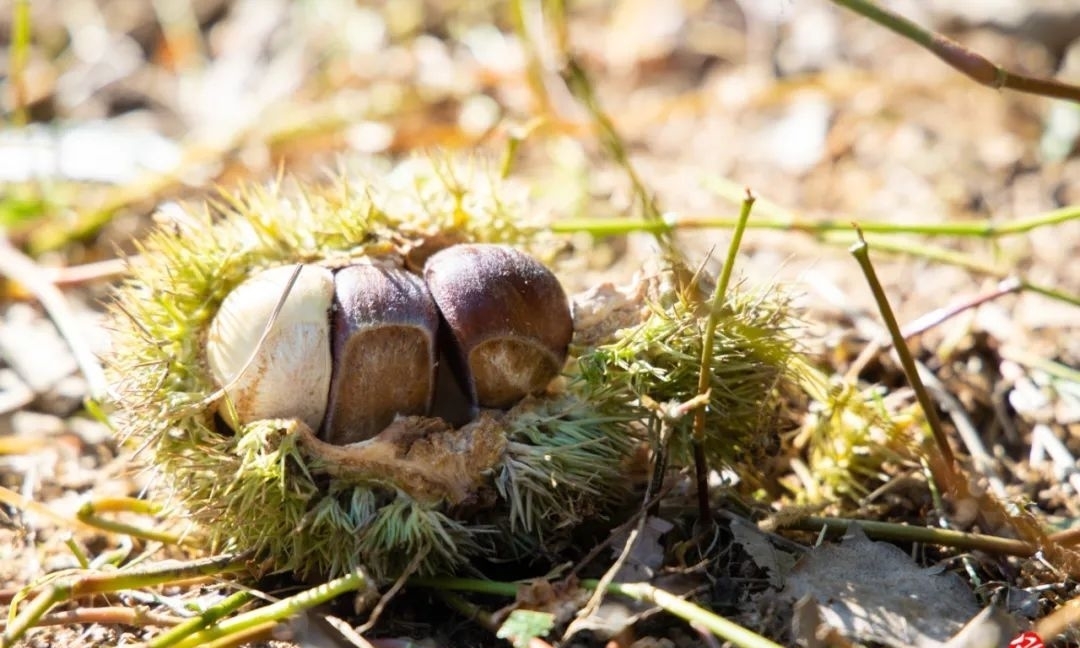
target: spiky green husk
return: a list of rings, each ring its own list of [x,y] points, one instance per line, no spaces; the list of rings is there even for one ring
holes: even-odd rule
[[[882,468],[888,463],[899,463],[918,456],[919,417],[910,411],[891,412],[881,398],[879,388],[861,389],[855,385],[837,380],[828,381],[822,376],[806,390],[814,396],[795,442],[797,448],[806,447],[807,470],[789,483],[798,503],[817,504],[831,502],[858,501],[890,477]]]
[[[602,511],[610,500],[628,492],[625,464],[638,439],[629,428],[631,414],[601,415],[587,400],[578,395],[530,400],[514,408],[508,428],[508,450],[495,482],[498,494],[510,504],[507,519],[512,532],[543,533],[545,529],[556,529],[573,520],[583,520]],[[597,435],[596,431],[605,429],[610,433]],[[566,497],[568,491],[582,496]],[[623,484],[612,490],[611,484]]]
[[[451,571],[475,555],[504,561],[557,550],[575,526],[626,499],[632,488],[628,467],[647,430],[659,430],[660,413],[648,403],[683,403],[696,397],[701,350],[708,313],[704,301],[688,299],[669,288],[656,295],[633,290],[612,302],[615,310],[576,333],[591,346],[581,348],[563,393],[525,401],[504,415],[494,415],[458,430],[437,431],[411,447],[398,447],[405,459],[344,462],[340,471],[327,463],[340,455],[338,447],[320,448],[310,429],[295,420],[255,421],[232,433],[213,416],[218,395],[203,358],[207,328],[225,297],[246,278],[266,267],[303,262],[340,266],[365,256],[403,256],[415,245],[422,249],[466,241],[509,242],[537,251],[545,247],[541,225],[525,219],[526,204],[480,169],[418,159],[370,182],[350,178],[324,188],[250,189],[194,214],[189,212],[149,237],[113,305],[115,342],[110,364],[121,427],[149,464],[162,471],[172,513],[192,519],[216,549],[250,551],[269,568],[310,577],[335,577],[361,566],[378,579],[392,579],[409,569],[424,574]],[[733,291],[720,316],[712,356],[704,449],[712,466],[738,464],[775,438],[781,387],[790,374],[788,361],[794,352],[787,305],[775,291],[756,295]],[[692,415],[673,420],[669,444],[673,466],[690,465]],[[644,312],[639,324],[613,333],[610,325]],[[406,465],[423,485],[388,470]],[[432,452],[446,461],[423,476]],[[452,479],[465,456],[467,474],[463,480]]]
[[[601,416],[573,394],[520,407],[500,420],[506,439],[505,450],[493,465],[482,467],[488,481],[467,504],[414,497],[381,474],[378,479],[344,478],[317,471],[305,450],[296,420],[255,421],[232,434],[213,420],[215,387],[204,364],[206,329],[225,296],[248,276],[265,267],[300,262],[340,265],[364,255],[392,255],[425,240],[534,242],[522,203],[499,192],[490,175],[452,164],[417,161],[393,172],[377,185],[354,180],[317,190],[249,189],[199,213],[186,213],[173,225],[148,237],[128,279],[118,290],[113,308],[114,352],[109,362],[121,430],[143,451],[139,456],[163,473],[174,515],[189,515],[217,549],[252,551],[272,569],[313,577],[333,577],[362,566],[378,579],[394,578],[407,568],[426,573],[448,571],[477,553],[498,560],[520,547],[539,544],[626,493],[620,467],[634,441],[625,417]]]
[[[792,379],[789,362],[795,352],[789,308],[780,293],[766,292],[759,294],[738,293],[731,296],[719,318],[709,366],[709,396],[705,419],[703,447],[709,464],[717,468],[751,460],[756,452],[777,439],[777,423],[782,420],[782,382]],[[700,301],[692,302],[683,295],[657,295],[646,318],[637,327],[619,333],[615,340],[586,351],[578,359],[580,379],[589,385],[601,409],[633,410],[657,432],[666,413],[649,404],[674,405],[688,402],[698,395],[704,333],[708,318],[707,305]],[[667,442],[675,465],[692,465],[693,411],[669,421],[671,428]]]

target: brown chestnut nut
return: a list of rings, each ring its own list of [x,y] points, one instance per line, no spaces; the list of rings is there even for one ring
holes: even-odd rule
[[[327,442],[342,445],[372,438],[393,421],[394,416],[427,414],[431,406],[435,388],[436,349],[439,317],[435,302],[420,278],[404,270],[370,264],[358,264],[341,269],[334,275],[334,308],[331,323],[331,350],[333,369],[322,436]]]
[[[458,378],[474,407],[507,408],[525,396],[541,392],[563,367],[573,331],[572,317],[566,295],[555,276],[537,260],[511,247],[491,244],[461,244],[444,249],[431,256],[425,264],[424,278],[445,322],[444,338],[448,338],[448,355]]]

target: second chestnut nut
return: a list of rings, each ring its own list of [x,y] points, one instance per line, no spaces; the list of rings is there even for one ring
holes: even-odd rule
[[[226,298],[211,324],[207,346],[208,364],[217,383],[224,386],[236,415],[224,417],[232,427],[261,418],[287,416],[289,411],[318,430],[324,440],[339,445],[370,439],[400,415],[429,414],[435,401],[437,365],[441,350],[472,414],[479,408],[508,408],[527,395],[541,392],[562,369],[574,328],[567,298],[555,276],[537,260],[511,247],[491,244],[461,244],[444,249],[428,258],[421,278],[400,268],[363,263],[342,268],[333,274],[332,299],[311,298],[294,287],[248,369],[242,366],[262,333],[274,305],[287,286],[293,271],[278,267],[250,277]],[[306,389],[304,376],[296,375],[299,369],[321,377]],[[259,307],[250,306],[251,285],[259,286]],[[304,323],[304,336],[292,333],[297,321]],[[301,279],[315,272],[315,266],[303,266]],[[304,340],[304,349],[292,348],[298,338]],[[290,360],[278,371],[280,359]]]

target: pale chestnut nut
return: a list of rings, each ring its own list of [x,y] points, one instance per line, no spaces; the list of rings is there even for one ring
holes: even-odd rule
[[[329,401],[322,437],[329,443],[343,445],[372,438],[399,416],[428,414],[434,396],[439,315],[432,297],[419,277],[401,269],[368,264],[358,264],[338,270],[334,279],[335,289],[331,347],[334,366],[329,395]]]
[[[537,260],[511,247],[491,244],[461,244],[441,250],[430,257],[424,266],[424,278],[445,322],[444,337],[448,339],[447,355],[473,406],[489,408],[508,408],[526,395],[542,392],[563,367],[573,332],[573,322],[567,298],[556,277]]]
[[[324,418],[331,375],[330,333],[329,314],[333,297],[333,275],[327,268],[304,264],[290,289],[289,284],[297,266],[283,266],[262,271],[248,278],[227,295],[209,327],[206,349],[207,362],[213,378],[225,389],[227,401],[219,410],[226,423],[236,429],[243,423],[266,418],[297,418],[316,430]],[[264,340],[263,335],[279,303],[281,307]]]

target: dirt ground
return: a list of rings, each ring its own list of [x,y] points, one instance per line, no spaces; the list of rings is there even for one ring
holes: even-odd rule
[[[587,109],[559,74],[568,53],[584,68],[641,184],[674,228],[674,240],[689,264],[716,271],[730,240],[731,226],[696,228],[694,221],[735,218],[746,187],[758,197],[736,268],[745,286],[779,282],[799,310],[802,349],[829,375],[880,385],[899,403],[913,400],[896,362],[882,351],[864,363],[858,354],[885,333],[871,290],[850,253],[852,221],[866,226],[874,265],[902,327],[925,315],[1005,290],[908,340],[973,423],[1007,495],[1055,532],[1076,528],[1080,514],[1080,215],[1080,105],[976,85],[913,43],[827,0],[626,0],[569,4],[564,34],[538,3],[515,3],[522,15],[499,3],[409,0],[375,5],[338,0],[204,0],[134,3],[117,0],[38,0],[28,4],[32,27],[25,51],[12,46],[19,3],[0,3],[0,107],[0,225],[8,243],[0,255],[19,249],[37,261],[30,274],[62,289],[73,326],[97,354],[110,347],[102,307],[120,271],[114,261],[174,210],[250,181],[269,182],[281,174],[320,184],[343,168],[386,168],[392,161],[438,151],[465,152],[498,161],[518,137],[512,180],[528,188],[537,211],[558,220],[642,217],[627,166],[613,158]],[[121,535],[88,530],[69,521],[86,499],[138,495],[155,484],[106,426],[88,415],[82,403],[93,387],[65,338],[10,259],[0,294],[0,485],[11,491],[0,506],[0,583],[7,595],[51,573],[79,566],[69,541],[92,560],[126,545]],[[1080,23],[1067,1],[966,3],[911,0],[883,3],[1014,71],[1080,84]],[[1077,602],[1077,583],[1065,568],[982,554],[974,570],[953,551],[899,543],[919,564],[954,571],[982,606],[997,594],[1029,597],[1029,608],[1009,611],[1021,627]],[[791,609],[767,610],[744,583],[769,578],[745,538],[724,551],[705,604],[784,645],[810,637],[792,630]],[[559,275],[571,293],[608,281],[627,282],[658,249],[648,233],[602,238],[581,232],[566,236],[573,254]],[[492,645],[492,635],[423,593],[409,592],[391,605],[375,635],[387,647],[407,635],[432,645]],[[134,645],[151,637],[150,624],[90,617],[32,631],[20,646]],[[653,615],[615,636],[620,646],[719,645],[717,639],[663,615]],[[894,484],[897,499],[877,508],[837,502],[815,511],[938,525],[922,515],[926,486],[915,469],[916,485]],[[101,607],[158,611],[222,592],[211,584],[110,595]],[[329,645],[333,631],[292,627],[290,645]],[[849,636],[852,645],[903,645],[885,633]],[[772,513],[805,502],[790,494],[759,505]],[[949,422],[953,445],[967,466],[973,452]],[[60,514],[60,522],[24,504],[28,499]],[[599,633],[570,640],[584,646],[604,643]],[[1054,645],[1080,645],[1076,629]],[[164,549],[152,558],[194,556]],[[1008,228],[1030,220],[1039,224],[1015,233]],[[481,601],[489,612],[506,602]]]

